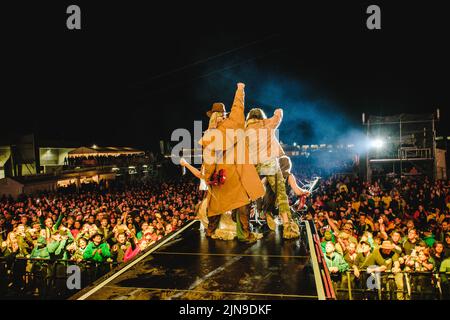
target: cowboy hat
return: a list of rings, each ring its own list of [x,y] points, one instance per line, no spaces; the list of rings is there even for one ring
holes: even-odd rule
[[[381,249],[390,250],[394,249],[395,246],[389,241],[383,241],[381,246],[380,247]]]
[[[207,111],[206,115],[209,117],[211,117],[212,114],[216,112],[220,112],[221,113],[226,114],[226,112],[225,105],[223,103],[215,102],[217,103],[213,103],[211,110]]]

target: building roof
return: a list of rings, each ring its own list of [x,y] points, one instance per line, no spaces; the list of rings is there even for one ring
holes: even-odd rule
[[[84,147],[84,146],[75,149],[69,152],[69,156],[77,156],[100,155],[115,155],[136,154],[142,154],[145,152],[143,151],[129,147]]]

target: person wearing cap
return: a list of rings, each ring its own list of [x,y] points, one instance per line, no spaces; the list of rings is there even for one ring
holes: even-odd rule
[[[400,268],[399,254],[394,251],[395,246],[388,240],[382,242],[382,244],[373,250],[369,257],[362,266],[363,269],[367,269],[367,272],[378,272],[391,271],[394,273],[395,281],[397,288],[397,300],[404,300],[403,287],[403,275]]]
[[[199,142],[203,149],[203,163],[200,171],[183,160],[179,163],[190,170],[195,176],[208,184],[206,198],[207,206],[208,226],[206,232],[206,236],[212,236],[219,224],[221,215],[232,210],[236,215],[236,232],[239,241],[253,242],[257,240],[259,236],[251,232],[249,223],[250,207],[250,202],[255,201],[264,195],[264,189],[254,165],[248,161],[248,148],[245,142],[245,135],[237,134],[237,130],[244,130],[245,121],[244,112],[244,83],[238,83],[230,114],[227,115],[224,103],[214,103],[207,115],[210,119],[208,129]],[[220,173],[224,174],[220,183],[216,183],[212,179]]]
[[[106,242],[102,242],[103,235],[99,233],[97,233],[92,236],[90,241],[85,250],[83,256],[84,260],[88,261],[99,262],[105,262],[111,255],[110,251],[109,246]]]
[[[326,246],[327,242],[331,242],[330,241],[334,243],[336,242],[335,238],[333,234],[330,230],[328,230],[324,232],[324,237],[322,242],[321,243],[321,247],[324,254],[326,253]]]

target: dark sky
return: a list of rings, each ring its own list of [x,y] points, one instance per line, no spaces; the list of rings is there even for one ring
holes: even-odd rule
[[[360,128],[361,113],[384,115],[400,113],[426,113],[441,108],[441,134],[449,134],[450,112],[448,27],[446,12],[438,3],[417,5],[408,1],[382,5],[382,30],[370,31],[366,29],[366,8],[371,2],[342,1],[320,2],[314,8],[299,1],[273,4],[231,2],[213,6],[212,1],[199,4],[168,2],[164,5],[149,4],[144,6],[142,1],[130,1],[112,4],[108,1],[82,2],[40,1],[31,5],[7,5],[2,8],[2,24],[3,78],[0,134],[5,138],[17,133],[33,132],[42,139],[56,139],[102,145],[126,145],[147,148],[156,148],[160,139],[168,139],[175,128],[192,128],[194,119],[206,121],[204,113],[214,101],[223,101],[229,108],[237,81],[246,82],[247,106],[263,106],[270,114],[277,105],[285,109],[286,126],[281,128],[288,141],[312,143],[318,139],[331,141],[336,132]],[[82,11],[82,31],[66,30],[66,6],[79,3]]]

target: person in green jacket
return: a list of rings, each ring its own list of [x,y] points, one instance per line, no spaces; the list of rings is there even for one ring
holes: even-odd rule
[[[37,258],[46,259],[50,259],[50,255],[48,251],[47,246],[46,240],[45,238],[40,236],[38,239],[36,246],[33,249],[31,253],[30,258]]]
[[[327,267],[331,274],[331,278],[336,295],[338,299],[348,299],[347,290],[347,284],[348,278],[346,272],[350,269],[348,264],[340,253],[336,252],[335,244],[329,240],[324,247],[326,252],[324,256]]]
[[[91,241],[86,248],[83,255],[84,260],[88,261],[99,262],[105,262],[111,255],[108,243],[102,242],[102,234],[96,233],[98,234],[96,234],[92,236]]]
[[[42,229],[46,231],[46,239],[50,241],[52,234],[58,230],[61,224],[64,217],[64,211],[62,211],[59,215],[57,220],[55,224],[52,218],[48,217],[45,220],[41,210],[40,212],[39,210],[38,215],[40,223]]]
[[[429,228],[423,232],[423,236],[422,240],[426,243],[428,247],[432,248],[436,240],[431,228]]]
[[[345,260],[342,255],[337,252],[336,251],[334,243],[330,241],[329,240],[326,244],[325,249],[326,250],[325,259],[327,266],[331,274],[334,274],[346,272],[349,268],[348,264]]]
[[[51,260],[67,260],[69,257],[66,248],[73,240],[73,237],[69,231],[65,230],[59,230],[54,232],[52,236],[52,240],[47,244],[47,248],[50,254]]]
[[[31,287],[36,288],[40,288],[44,285],[47,286],[52,273],[51,265],[50,259],[50,254],[47,247],[47,242],[44,236],[39,236],[36,244],[31,253],[30,258],[35,259],[46,259],[44,260],[31,260],[31,272],[37,276],[31,278]]]

